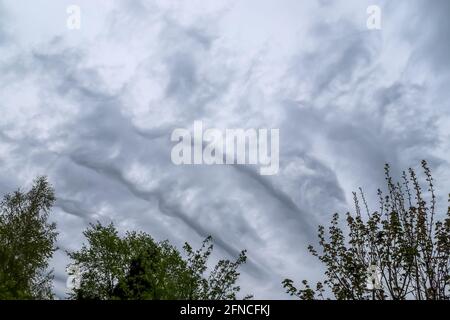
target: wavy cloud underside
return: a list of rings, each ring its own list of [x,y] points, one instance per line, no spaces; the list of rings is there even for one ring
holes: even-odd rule
[[[59,251],[55,257],[55,290],[62,298],[65,293],[65,250],[77,249],[82,241],[81,231],[92,221],[113,222],[122,230],[135,229],[146,231],[159,240],[169,239],[180,247],[186,240],[197,246],[207,234],[215,238],[217,256],[236,257],[241,249],[248,248],[250,261],[243,270],[241,283],[244,293],[251,292],[258,298],[285,298],[280,282],[286,277],[297,279],[320,277],[320,269],[304,248],[315,242],[316,225],[327,222],[334,211],[345,212],[351,208],[351,191],[364,186],[371,207],[376,208],[376,189],[384,184],[382,166],[388,161],[395,172],[418,164],[422,158],[430,161],[443,196],[450,188],[449,152],[450,96],[448,92],[450,45],[449,1],[378,1],[383,13],[381,31],[369,31],[366,27],[366,9],[373,1],[284,1],[217,1],[205,3],[200,1],[76,1],[82,11],[82,29],[74,32],[66,28],[66,7],[74,1],[7,1],[0,2],[0,190],[4,193],[19,186],[28,187],[36,175],[48,175],[58,192],[54,218],[60,228]],[[261,176],[252,166],[174,166],[170,160],[172,129],[191,128],[195,120],[203,120],[205,126],[213,128],[280,128],[280,172],[274,176]]]

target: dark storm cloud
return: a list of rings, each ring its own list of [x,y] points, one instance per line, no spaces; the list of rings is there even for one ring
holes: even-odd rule
[[[96,73],[91,70],[85,70],[77,68],[81,55],[77,52],[63,52],[49,55],[34,52],[33,57],[39,68],[54,74],[51,83],[60,95],[65,95],[83,105],[83,109],[76,121],[72,124],[70,150],[66,150],[68,158],[78,165],[93,170],[102,176],[106,176],[125,187],[134,197],[145,201],[156,200],[161,213],[175,217],[188,226],[201,237],[212,235],[215,243],[232,257],[237,257],[239,250],[225,242],[219,235],[206,229],[196,220],[185,214],[181,208],[183,199],[179,199],[180,203],[170,202],[165,199],[173,186],[167,185],[165,189],[159,189],[152,192],[144,192],[125,178],[121,170],[113,164],[104,161],[103,155],[108,154],[110,147],[118,144],[122,148],[132,151],[144,142],[139,140],[139,136],[152,140],[162,138],[166,140],[171,132],[166,130],[151,130],[147,132],[134,127],[122,114],[119,109],[116,97],[104,93],[94,87],[90,87],[86,84],[94,83],[99,84]],[[83,213],[72,200],[61,200],[56,204],[66,212],[85,218],[90,212]],[[261,274],[261,270],[250,259],[249,266],[255,275]]]
[[[77,202],[73,200],[61,198],[58,198],[56,201],[55,206],[60,208],[65,212],[81,218],[84,219],[89,219],[89,218],[92,214],[88,208],[83,208],[81,203]]]
[[[301,209],[299,207],[288,194],[284,193],[284,192],[273,185],[270,180],[265,177],[260,175],[256,170],[250,169],[243,166],[236,166],[236,169],[253,180],[264,189],[265,193],[271,198],[279,203],[283,208],[281,212],[288,217],[293,219],[298,223],[299,231],[305,236],[310,239],[313,237],[313,231],[312,227],[311,222],[314,218],[309,216],[309,213],[305,212]]]

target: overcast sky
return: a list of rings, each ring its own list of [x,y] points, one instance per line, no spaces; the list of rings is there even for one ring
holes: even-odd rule
[[[383,185],[383,164],[389,161],[394,171],[417,166],[421,159],[428,159],[433,170],[443,202],[450,188],[449,148],[450,122],[450,1],[303,0],[189,1],[0,0],[0,193],[29,187],[36,175],[47,175],[55,187],[58,199],[52,218],[58,223],[60,251],[55,254],[55,293],[64,297],[67,259],[63,250],[76,250],[83,241],[81,233],[90,221],[113,222],[123,231],[133,229],[146,231],[159,240],[168,239],[180,247],[185,240],[197,247],[208,234],[215,238],[217,257],[235,258],[241,249],[248,249],[249,262],[243,269],[241,280],[243,294],[252,293],[258,298],[287,298],[280,283],[286,276],[296,280],[320,278],[321,265],[306,252],[307,244],[314,243],[317,224],[328,222],[334,211],[344,213],[351,208],[351,192],[361,186],[365,189],[371,208],[376,211],[376,189]],[[280,128],[280,172],[273,176],[261,176],[250,166],[176,166],[170,161],[171,133],[175,128],[191,128],[195,120],[202,120],[208,128]],[[368,30],[366,8],[374,3],[382,9],[381,30]],[[81,30],[67,29],[67,7],[74,4],[81,8]]]

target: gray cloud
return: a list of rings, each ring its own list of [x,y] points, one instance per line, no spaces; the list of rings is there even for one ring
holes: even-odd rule
[[[98,3],[82,1],[82,31],[69,31],[49,20],[42,28],[18,28],[15,34],[4,33],[6,29],[13,30],[14,22],[29,19],[15,2],[9,1],[0,10],[0,16],[7,12],[12,18],[0,25],[0,62],[0,107],[3,112],[0,122],[0,190],[4,192],[29,184],[36,175],[47,174],[56,187],[58,197],[54,217],[60,231],[59,246],[65,250],[75,250],[83,240],[81,232],[91,221],[114,222],[120,230],[137,229],[148,232],[158,240],[169,239],[180,247],[186,240],[197,246],[206,235],[213,235],[218,249],[215,256],[235,257],[241,249],[248,249],[250,261],[242,275],[243,292],[254,292],[256,298],[286,298],[280,284],[284,277],[318,279],[320,275],[317,262],[304,250],[309,243],[315,243],[316,226],[329,220],[331,213],[350,210],[352,190],[365,187],[370,206],[376,206],[375,190],[384,184],[382,167],[385,162],[391,163],[393,170],[403,170],[425,157],[437,171],[442,189],[450,186],[448,147],[450,115],[448,90],[444,90],[448,74],[448,22],[445,18],[446,1],[437,1],[433,5],[423,1],[383,1],[383,29],[379,32],[365,30],[366,1],[321,1],[317,3],[288,1],[282,6],[270,0],[241,2],[218,1],[200,6],[142,1]],[[180,127],[191,129],[194,120],[203,120],[206,126],[221,128],[281,128],[280,171],[277,176],[261,177],[252,166],[174,166],[170,160],[172,130]],[[56,293],[64,297],[67,258],[61,250],[54,258]],[[47,14],[64,18],[63,6],[49,5]]]

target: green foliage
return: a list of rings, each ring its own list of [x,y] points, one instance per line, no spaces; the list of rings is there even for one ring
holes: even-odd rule
[[[346,230],[339,227],[339,214],[334,214],[327,234],[323,225],[318,230],[320,253],[310,246],[309,251],[323,263],[326,269],[324,283],[329,288],[336,299],[443,299],[450,299],[449,285],[450,281],[450,206],[442,222],[436,219],[436,201],[433,178],[426,162],[422,161],[422,165],[428,192],[424,192],[413,169],[403,173],[401,182],[395,183],[390,175],[389,166],[385,167],[387,194],[385,195],[379,189],[380,210],[370,214],[362,189],[360,194],[367,216],[364,220],[362,216],[359,196],[354,192],[355,214],[346,213]],[[283,283],[288,293],[301,299],[315,299],[317,294],[323,297],[323,287],[320,283],[314,292],[304,280],[304,289],[297,289],[291,280],[286,279]],[[372,265],[378,270],[380,287],[368,290],[368,270]]]
[[[242,251],[236,261],[224,260],[220,260],[209,274],[205,275],[207,268],[207,263],[213,249],[212,238],[209,237],[204,240],[202,247],[195,252],[188,243],[185,243],[184,249],[187,254],[187,261],[190,273],[193,277],[193,289],[188,299],[213,300],[232,300],[236,299],[236,295],[240,292],[240,287],[235,285],[240,275],[237,270],[239,266],[245,263],[247,259],[246,250]],[[252,296],[247,296],[243,299],[250,299]]]
[[[105,226],[99,223],[92,225],[84,232],[87,242],[79,251],[67,253],[81,272],[81,281],[79,290],[75,288],[71,298],[80,299],[224,299],[235,299],[240,287],[235,285],[239,275],[237,268],[246,261],[246,254],[242,252],[237,261],[221,260],[213,269],[210,274],[206,276],[208,259],[213,251],[212,239],[208,236],[199,250],[195,251],[186,243],[184,247],[188,258],[184,259],[178,250],[167,242],[156,242],[146,233],[129,232],[124,237],[120,237],[116,229],[112,224]]]
[[[57,235],[55,223],[48,223],[48,216],[55,200],[53,189],[44,176],[36,179],[30,191],[26,192],[18,191],[5,195],[0,205],[0,299],[45,299],[52,298],[51,283],[53,278],[52,273],[48,271],[48,261],[56,250],[55,245]]]
[[[316,284],[316,288],[315,290],[311,288],[307,280],[302,280],[303,289],[297,289],[294,285],[293,281],[289,279],[285,279],[282,283],[285,288],[287,289],[287,293],[288,293],[292,296],[296,296],[302,300],[315,300],[319,298],[323,299],[325,297],[323,296],[325,289],[324,291],[323,285],[320,281]]]

